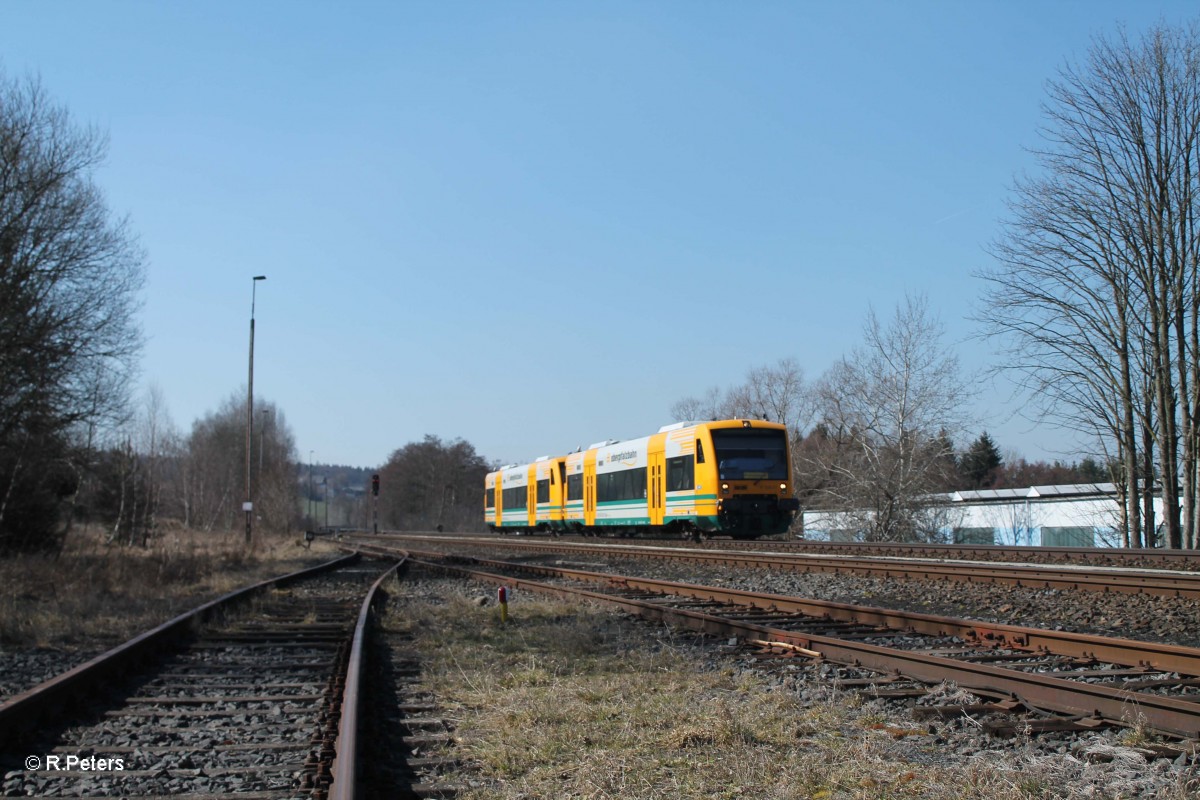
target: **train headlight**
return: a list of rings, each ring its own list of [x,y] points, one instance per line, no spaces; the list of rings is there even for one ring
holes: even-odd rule
[[[780,486],[780,490],[782,491],[786,491],[787,487],[787,483],[781,483]]]
[[[728,492],[729,490],[729,486],[726,482],[721,485],[722,492]]]

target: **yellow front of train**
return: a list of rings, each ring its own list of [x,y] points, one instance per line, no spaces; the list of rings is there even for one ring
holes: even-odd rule
[[[704,492],[709,513],[696,521],[701,529],[740,538],[750,538],[787,532],[799,508],[799,501],[794,498],[792,464],[786,427],[782,424],[764,421],[733,419],[696,424],[696,447],[695,464],[698,501],[701,487],[711,487],[711,492]]]

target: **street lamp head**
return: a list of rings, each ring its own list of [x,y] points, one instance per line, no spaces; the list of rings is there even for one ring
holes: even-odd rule
[[[261,276],[254,276],[253,279],[254,281],[265,280],[267,276],[263,275],[259,275]]]

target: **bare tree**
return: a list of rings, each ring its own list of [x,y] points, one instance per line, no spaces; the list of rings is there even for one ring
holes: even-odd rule
[[[793,358],[783,358],[771,366],[758,367],[750,370],[742,391],[740,412],[742,416],[756,417],[786,424],[792,438],[796,439],[812,425],[814,414],[813,398],[803,370]]]
[[[785,424],[794,437],[800,436],[811,424],[813,417],[812,397],[803,370],[794,358],[783,358],[773,365],[752,368],[748,371],[745,381],[724,391],[715,386],[708,389],[703,397],[686,397],[673,404],[670,411],[675,420],[683,421],[737,418],[767,419]]]
[[[942,326],[930,315],[925,298],[906,298],[886,327],[871,310],[864,328],[864,342],[826,374],[817,387],[822,445],[800,449],[808,470],[827,475],[814,500],[821,506],[854,518],[856,527],[870,540],[932,539],[940,537],[935,497],[945,487],[954,463],[952,437],[964,428],[963,408],[970,394],[955,355],[942,344]]]
[[[1167,543],[1174,547],[1196,544],[1197,462],[1200,455],[1200,286],[1197,275],[1200,251],[1196,212],[1200,186],[1200,34],[1195,23],[1182,30],[1159,25],[1134,44],[1122,30],[1115,40],[1095,39],[1085,66],[1065,68],[1049,86],[1043,147],[1035,150],[1044,174],[1015,184],[1012,217],[994,250],[1000,267],[982,275],[990,282],[984,319],[991,333],[1008,343],[1009,368],[1020,374],[1044,413],[1093,436],[1100,454],[1113,451],[1122,468],[1123,524],[1133,545],[1149,542],[1155,523],[1149,489],[1156,471],[1160,474]]]
[[[689,396],[676,402],[671,406],[670,412],[675,421],[700,421],[720,419],[732,415],[727,413],[727,405],[724,393],[719,387],[713,386],[708,389],[703,397],[698,398]]]
[[[52,104],[37,80],[15,81],[0,75],[0,550],[21,545],[17,540],[54,535],[63,499],[73,493],[72,471],[62,456],[52,456],[72,430],[83,433],[126,417],[127,391],[142,343],[135,317],[144,271],[144,257],[125,221],[113,218],[92,176],[104,157],[107,142],[94,129],[76,127],[65,110]],[[16,512],[23,520],[18,527],[10,517],[17,505],[32,503],[35,497],[53,507]]]
[[[405,530],[430,530],[440,525],[451,530],[474,530],[483,528],[483,485],[489,466],[469,442],[459,439],[445,443],[438,436],[426,435],[421,442],[412,442],[395,451],[380,470],[381,488],[378,502],[381,524],[389,528]]]
[[[981,509],[980,514],[986,524],[1001,533],[998,544],[1019,546],[1033,544],[1034,532],[1043,525],[1044,511],[1041,506],[1034,505],[1024,498],[1010,501],[996,503]]]
[[[245,482],[245,418],[246,398],[244,393],[234,393],[219,409],[194,423],[175,473],[177,505],[172,509],[185,526],[206,530],[230,530],[241,520],[241,496]],[[266,529],[287,530],[299,513],[299,494],[294,467],[297,460],[293,435],[282,411],[271,402],[258,398],[254,408],[269,411],[270,423],[263,426],[253,444],[256,450],[251,461],[251,479],[259,525]]]

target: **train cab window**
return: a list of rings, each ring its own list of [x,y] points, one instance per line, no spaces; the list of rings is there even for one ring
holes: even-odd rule
[[[696,439],[696,463],[701,464],[705,464],[705,458],[703,445],[701,439]]]
[[[485,495],[485,508],[495,508],[495,488],[487,488]]]
[[[694,489],[694,456],[691,454],[666,460],[667,474],[666,491],[675,491],[690,490]]]
[[[754,429],[716,429],[712,433],[718,466],[719,478],[723,480],[785,480],[788,476],[788,456],[786,434],[780,429]]]

